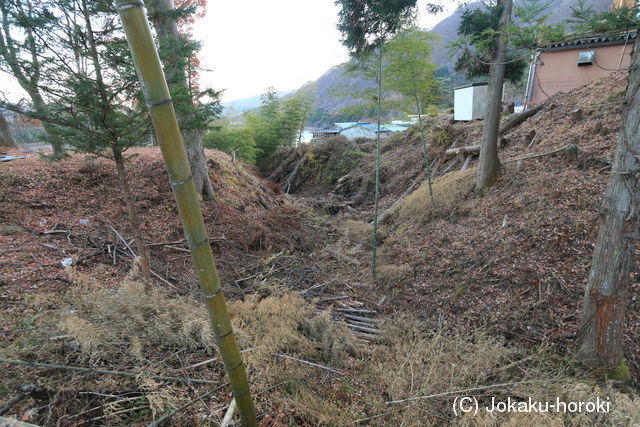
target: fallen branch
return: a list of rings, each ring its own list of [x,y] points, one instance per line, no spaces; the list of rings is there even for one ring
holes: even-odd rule
[[[505,161],[504,164],[516,162],[524,160],[536,158],[550,155],[558,153],[568,148],[569,146],[570,145],[566,145],[560,148],[549,152],[538,154],[523,157],[509,160]]]
[[[327,282],[314,285],[302,291],[300,291],[300,295],[303,295],[312,290],[328,285],[331,281]]]
[[[373,314],[377,314],[378,312],[374,310],[361,309],[345,308],[338,308],[335,310],[339,312],[350,313],[356,313]]]
[[[532,116],[536,114],[541,110],[543,105],[541,103],[540,105],[513,116],[505,122],[505,124],[498,130],[498,135],[501,135],[505,133],[514,128]]]
[[[396,206],[406,197],[412,193],[418,187],[418,183],[422,180],[420,174],[410,185],[400,197],[387,209],[379,215],[378,219],[378,223],[384,223],[390,216],[394,211]]]
[[[339,300],[348,299],[349,297],[350,296],[343,295],[341,296],[339,296],[324,298],[319,301],[322,302],[335,301]]]
[[[199,362],[195,364],[183,368],[180,370],[185,370],[190,369],[208,364],[217,360],[217,357],[213,357],[215,358],[208,359],[204,361]]]
[[[220,427],[227,427],[231,424],[233,417],[237,405],[235,399],[233,399],[224,417],[220,425]]]
[[[345,318],[357,321],[369,323],[377,323],[381,320],[369,318],[360,316],[350,315],[345,315]]]
[[[70,231],[68,230],[54,229],[52,230],[47,230],[42,232],[41,234],[45,235],[56,234],[70,234]]]
[[[174,289],[178,289],[178,287],[167,280],[154,271],[152,270],[150,270],[151,274],[155,277],[162,281],[164,283],[174,288]]]
[[[355,325],[348,323],[343,323],[349,328],[364,332],[371,334],[380,335],[383,333],[381,330],[375,329],[368,327],[366,327]]]
[[[480,153],[481,145],[471,145],[467,146],[455,148],[452,148],[445,151],[445,157],[448,158],[455,157],[459,155],[476,155]]]
[[[472,155],[468,155],[462,167],[461,166],[461,171],[463,171],[467,169],[472,159]]]
[[[137,256],[133,250],[126,241],[120,234],[117,230],[110,225],[109,226],[110,228],[123,243],[128,250],[130,251],[131,255],[135,258],[137,258]]]
[[[139,377],[144,377],[161,381],[176,382],[182,382],[198,384],[219,384],[219,382],[209,380],[199,379],[182,378],[165,376],[146,376],[139,373],[117,371],[113,371],[98,369],[72,366],[56,365],[52,364],[32,362],[10,359],[0,359],[0,363],[4,363],[38,368],[51,369],[80,372],[83,373],[92,373],[106,375],[123,376],[136,378]]]
[[[11,400],[1,408],[0,409],[0,416],[5,414],[6,413],[14,406],[23,400],[27,397],[27,395],[23,393],[24,394],[20,394],[15,398]]]
[[[298,362],[304,364],[335,373],[342,375],[342,372],[333,368],[328,367],[304,360],[292,357],[284,354],[278,353],[273,353],[274,355],[279,357],[293,360]]]
[[[181,411],[191,406],[205,398],[210,396],[214,392],[207,392],[186,403],[175,409],[170,411],[165,415],[157,420],[151,423],[149,423],[147,427],[154,427],[158,426]]]
[[[522,381],[524,382],[506,383],[478,387],[461,390],[452,391],[422,396],[409,398],[400,400],[394,400],[385,402],[387,405],[404,403],[431,398],[447,396],[457,394],[461,394],[471,392],[479,391],[489,389],[517,385],[531,383],[531,381]]]

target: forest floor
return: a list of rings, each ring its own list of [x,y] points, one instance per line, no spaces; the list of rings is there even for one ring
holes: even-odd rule
[[[511,424],[633,425],[640,422],[637,388],[640,357],[637,274],[634,270],[624,349],[634,381],[604,381],[577,365],[571,358],[579,318],[581,299],[597,230],[598,213],[617,136],[625,75],[618,73],[548,101],[541,112],[506,134],[500,154],[504,167],[499,181],[485,196],[472,195],[475,158],[462,172],[463,159],[444,156],[447,147],[478,144],[482,123],[452,123],[447,115],[431,118],[429,135],[434,173],[434,207],[424,184],[394,206],[410,184],[423,181],[421,145],[416,132],[386,140],[383,147],[382,212],[393,206],[381,230],[378,281],[370,280],[372,141],[333,140],[283,153],[268,182],[248,167],[217,151],[207,151],[217,202],[203,202],[204,215],[234,325],[249,372],[262,426],[370,424],[374,425]],[[37,156],[0,164],[0,358],[132,372],[135,378],[0,364],[0,413],[40,425],[144,425],[207,392],[214,392],[168,420],[174,425],[194,425],[221,420],[231,399],[222,367],[214,348],[162,160],[157,148],[134,149],[127,164],[155,274],[153,292],[145,292],[127,245],[135,248],[111,162],[82,155],[51,163]],[[459,417],[451,409],[460,389],[489,405],[491,398],[546,401],[610,399],[610,413],[469,414]],[[518,161],[507,161],[568,147],[552,155]],[[182,381],[153,380],[152,375],[179,377]],[[282,184],[292,187],[294,195],[282,194]]]

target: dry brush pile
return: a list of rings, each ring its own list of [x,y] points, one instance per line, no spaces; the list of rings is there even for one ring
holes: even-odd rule
[[[454,398],[464,394],[476,395],[482,404],[490,405],[489,397],[539,400],[564,399],[609,399],[614,410],[606,416],[550,413],[537,415],[536,421],[543,424],[606,425],[632,424],[640,420],[637,401],[607,385],[596,386],[586,377],[576,379],[576,372],[542,348],[529,352],[480,331],[464,335],[451,335],[442,330],[427,330],[414,317],[398,316],[383,323],[384,337],[375,343],[364,344],[334,320],[331,311],[322,311],[284,287],[265,297],[249,296],[243,301],[232,302],[229,307],[264,425],[346,425],[358,420],[374,425],[437,425],[464,422],[476,425],[516,425],[524,420],[519,414],[457,418],[451,409]],[[202,302],[188,296],[180,297],[158,288],[146,293],[135,268],[118,286],[106,286],[85,274],[69,270],[73,285],[65,294],[36,294],[28,302],[28,310],[33,310],[31,329],[13,334],[4,342],[0,357],[131,372],[133,377],[79,373],[4,365],[2,401],[21,393],[25,397],[6,413],[44,425],[137,425],[150,422],[199,396],[206,396],[188,409],[180,411],[169,420],[174,425],[192,425],[221,419],[231,399],[221,364],[216,357]],[[181,378],[185,381],[166,381],[157,376]],[[210,382],[206,384],[187,383],[193,379]]]

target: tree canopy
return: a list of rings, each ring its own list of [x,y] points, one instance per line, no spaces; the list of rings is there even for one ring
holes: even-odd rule
[[[352,56],[357,56],[371,51],[385,42],[389,36],[401,31],[415,16],[417,0],[336,0],[336,5],[341,6],[337,28],[343,35],[342,43],[349,51]]]

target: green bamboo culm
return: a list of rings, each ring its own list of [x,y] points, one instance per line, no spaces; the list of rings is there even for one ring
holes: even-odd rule
[[[256,426],[256,415],[245,368],[232,329],[217,270],[214,261],[200,206],[199,198],[195,188],[184,145],[157,50],[150,29],[145,10],[141,1],[123,0],[115,0],[147,104],[149,108],[157,139],[162,152],[182,222],[186,239],[189,246],[195,271],[203,293],[217,345],[225,366],[243,426]]]

